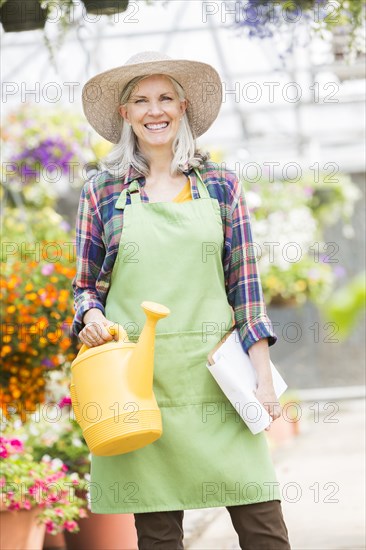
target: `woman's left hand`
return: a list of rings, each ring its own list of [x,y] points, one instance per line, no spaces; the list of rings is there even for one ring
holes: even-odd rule
[[[273,419],[274,422],[281,414],[281,407],[276,395],[274,388],[272,383],[258,383],[257,389],[254,392],[256,398],[257,398]],[[268,431],[271,425],[270,425],[265,429]]]

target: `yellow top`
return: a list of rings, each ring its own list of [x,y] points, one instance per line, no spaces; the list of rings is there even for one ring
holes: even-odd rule
[[[190,180],[188,179],[186,184],[180,192],[173,200],[172,202],[185,202],[191,200],[192,200],[190,185]]]

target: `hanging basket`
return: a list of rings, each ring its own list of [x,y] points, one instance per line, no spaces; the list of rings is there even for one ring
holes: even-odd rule
[[[125,11],[128,6],[128,0],[83,0],[87,13],[98,15],[112,15],[116,13]]]
[[[47,10],[42,8],[39,0],[7,0],[0,9],[0,19],[5,32],[20,32],[44,28],[47,17]]]

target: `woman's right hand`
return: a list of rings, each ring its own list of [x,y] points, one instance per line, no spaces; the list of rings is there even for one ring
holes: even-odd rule
[[[117,335],[113,335],[109,332],[108,327],[117,325],[115,323],[108,320],[98,308],[92,308],[83,315],[84,328],[80,331],[78,336],[82,343],[89,347],[94,347],[100,345],[117,338]]]

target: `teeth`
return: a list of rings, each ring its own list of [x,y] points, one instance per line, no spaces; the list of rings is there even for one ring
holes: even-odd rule
[[[145,126],[149,129],[159,129],[167,127],[168,123],[164,122],[166,123],[154,124],[146,124]]]

